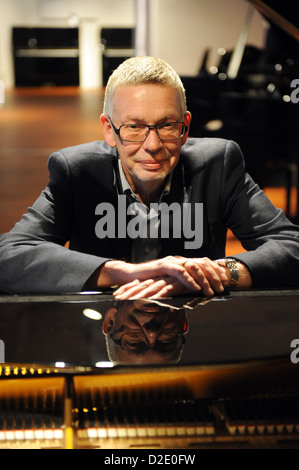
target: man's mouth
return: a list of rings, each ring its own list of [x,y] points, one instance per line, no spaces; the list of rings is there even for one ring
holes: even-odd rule
[[[148,160],[144,160],[146,161],[138,161],[138,164],[142,166],[144,169],[149,170],[158,170],[162,168],[164,164],[164,160],[162,161]]]

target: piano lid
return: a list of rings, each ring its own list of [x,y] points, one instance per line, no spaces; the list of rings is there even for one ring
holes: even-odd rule
[[[270,23],[275,25],[290,35],[298,41],[299,41],[299,19],[294,12],[294,0],[270,0],[266,1],[256,0],[248,0],[248,2],[258,10]]]
[[[61,367],[95,368],[110,369],[115,367],[152,366],[205,366],[285,358],[290,362],[291,342],[298,337],[299,323],[298,311],[299,301],[299,291],[277,291],[272,293],[256,292],[239,293],[207,299],[200,297],[166,299],[162,301],[135,300],[116,302],[112,299],[98,295],[75,295],[50,297],[0,297],[0,338],[4,347],[5,363],[28,364],[37,364]]]

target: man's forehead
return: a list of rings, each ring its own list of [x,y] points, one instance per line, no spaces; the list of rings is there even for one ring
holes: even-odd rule
[[[113,111],[117,112],[121,110],[126,112],[127,117],[135,118],[138,119],[138,111],[145,108],[147,106],[149,111],[150,110],[154,111],[155,109],[165,111],[165,117],[174,117],[176,114],[181,112],[181,103],[178,90],[169,86],[158,84],[150,84],[126,85],[120,85],[115,89],[113,97]]]
[[[134,91],[134,92],[138,91],[142,92],[143,91],[152,90],[156,89],[158,92],[158,90],[163,91],[167,90],[168,91],[173,91],[174,93],[178,93],[178,90],[170,85],[152,82],[146,82],[142,83],[143,82],[139,83],[133,84],[135,83],[123,84],[117,85],[115,89],[114,90],[114,96],[118,93]]]

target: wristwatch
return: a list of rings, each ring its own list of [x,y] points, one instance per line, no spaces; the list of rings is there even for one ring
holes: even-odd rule
[[[225,266],[229,269],[231,276],[230,284],[229,288],[235,288],[238,286],[239,282],[239,275],[237,263],[235,259],[231,258],[223,258],[225,259],[217,260],[217,263],[223,266]]]

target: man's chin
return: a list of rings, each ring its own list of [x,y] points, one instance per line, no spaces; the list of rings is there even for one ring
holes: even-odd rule
[[[161,172],[150,170],[152,171],[146,171],[135,173],[134,172],[134,176],[138,181],[144,183],[157,182],[161,181],[161,185],[169,173],[166,171]]]

